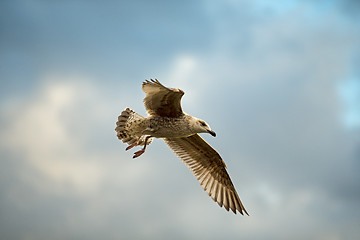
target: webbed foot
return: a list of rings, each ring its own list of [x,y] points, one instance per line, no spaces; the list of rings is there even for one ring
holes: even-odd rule
[[[145,152],[145,148],[144,148],[139,151],[135,152],[133,158],[136,158],[140,156]]]

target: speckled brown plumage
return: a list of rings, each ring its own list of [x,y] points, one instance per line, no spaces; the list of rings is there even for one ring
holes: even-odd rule
[[[144,105],[150,117],[144,117],[127,108],[118,118],[116,130],[118,138],[129,145],[126,150],[139,145],[144,145],[143,149],[134,153],[134,158],[138,157],[144,153],[147,145],[149,145],[154,137],[159,138],[163,138],[166,143],[183,162],[185,163],[195,176],[203,188],[208,194],[220,207],[224,206],[227,211],[231,210],[236,214],[237,211],[242,214],[247,213],[238,195],[227,171],[226,166],[219,153],[208,144],[198,133],[209,133],[215,137],[215,134],[206,122],[186,114],[182,110],[180,102],[184,92],[179,89],[168,88],[162,85],[157,79],[153,80],[143,82],[142,88],[146,95],[144,99]]]

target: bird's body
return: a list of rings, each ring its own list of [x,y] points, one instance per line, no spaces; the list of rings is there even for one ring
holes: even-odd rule
[[[186,137],[194,134],[194,130],[191,127],[191,123],[194,117],[184,114],[175,118],[171,117],[151,116],[145,117],[139,121],[134,123],[134,134],[139,137],[143,135],[150,135],[156,138],[173,138]]]
[[[116,130],[118,138],[129,145],[125,150],[128,150],[136,146],[145,146],[139,151],[135,152],[134,158],[138,157],[144,153],[147,145],[151,143],[154,138],[162,138],[181,160],[189,167],[205,190],[220,206],[224,206],[226,210],[231,209],[235,214],[237,209],[242,214],[247,213],[239,198],[228,174],[226,170],[226,165],[216,150],[215,150],[200,137],[197,133],[209,133],[213,136],[216,136],[215,132],[211,130],[208,124],[204,121],[184,113],[181,108],[180,101],[185,92],[179,89],[166,88],[157,80],[146,81],[141,85],[145,93],[144,103],[149,116],[145,118],[128,108],[124,110],[118,118]]]

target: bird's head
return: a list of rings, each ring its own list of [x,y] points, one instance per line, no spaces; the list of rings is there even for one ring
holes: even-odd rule
[[[212,135],[214,137],[216,137],[216,133],[215,132],[211,130],[210,126],[203,120],[195,118],[193,118],[191,122],[192,122],[191,126],[195,132],[196,131],[198,133],[208,133]]]

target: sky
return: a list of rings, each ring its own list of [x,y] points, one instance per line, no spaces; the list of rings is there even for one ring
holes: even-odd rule
[[[299,239],[330,240],[357,239],[360,235],[360,69],[360,5],[358,1],[341,0],[296,1],[235,0],[135,1],[87,1],[1,0],[0,5],[0,232],[2,239],[233,239]],[[217,134],[217,138],[201,134],[222,156],[238,193],[250,216],[235,215],[221,208],[207,196],[189,170],[167,147],[161,139],[156,139],[142,156],[132,160],[133,150],[125,151],[126,145],[117,139],[114,129],[117,117],[126,106],[145,116],[141,82],[155,77],[166,86],[185,90],[182,105],[185,112],[205,120]]]

